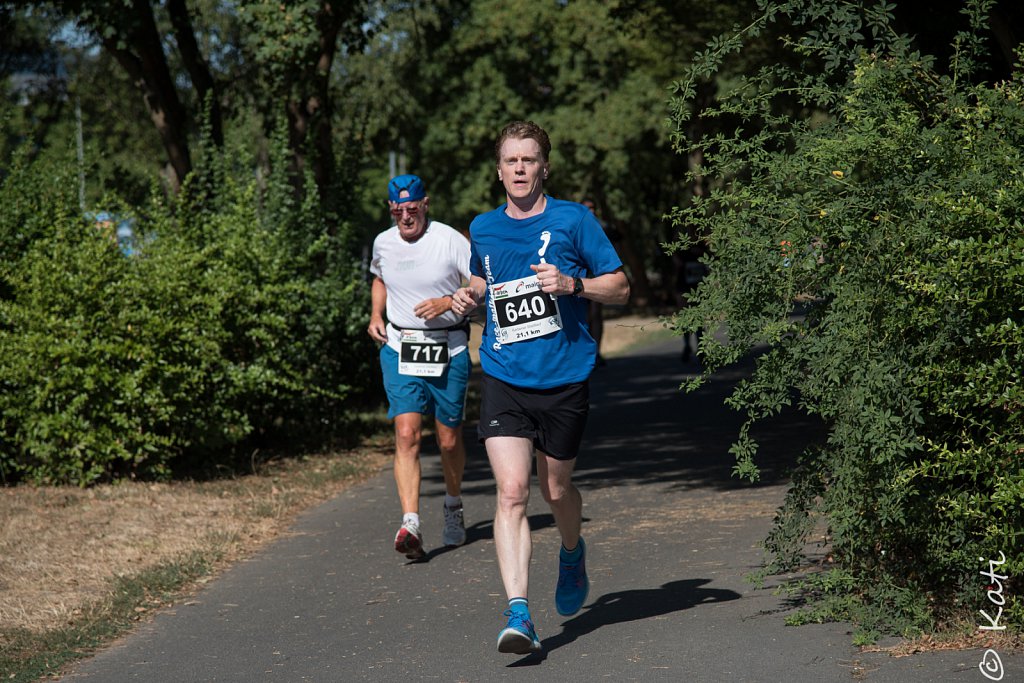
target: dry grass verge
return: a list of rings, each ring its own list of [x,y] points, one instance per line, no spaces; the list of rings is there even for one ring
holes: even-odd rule
[[[379,471],[391,461],[391,440],[383,438],[358,450],[262,463],[252,475],[206,482],[140,483],[127,482],[84,489],[65,487],[19,487],[0,489],[0,679],[27,682],[60,669],[61,665],[117,634],[198,581],[203,582],[218,571],[250,553],[282,531],[298,513]]]
[[[73,619],[76,608],[102,594],[112,578],[126,576],[188,555],[216,553],[227,561],[272,537],[297,511],[323,500],[385,463],[382,449],[264,463],[258,475],[206,482],[145,483],[129,482],[86,489],[66,487],[19,487],[0,490],[0,624],[36,631]]]
[[[1000,653],[1024,652],[1024,636],[1017,634],[1007,634],[1003,632],[982,632],[977,630],[977,624],[961,624],[960,627],[947,633],[937,634],[928,634],[918,637],[899,641],[894,644],[865,646],[860,649],[865,652],[882,652],[894,657],[905,657],[920,653],[947,650],[980,650],[993,649]]]

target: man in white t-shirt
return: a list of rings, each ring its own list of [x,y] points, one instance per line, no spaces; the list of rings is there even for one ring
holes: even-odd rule
[[[381,344],[380,362],[389,405],[388,418],[394,420],[396,445],[394,474],[403,514],[402,524],[395,537],[395,549],[410,559],[421,559],[424,553],[419,512],[419,496],[421,477],[420,452],[423,416],[433,414],[446,488],[442,542],[447,548],[464,544],[466,537],[460,492],[466,457],[462,431],[467,381],[470,373],[468,346],[468,320],[452,311],[452,293],[469,279],[470,242],[452,227],[427,218],[429,200],[421,178],[411,174],[398,176],[389,181],[389,208],[395,224],[375,238],[370,269],[373,275],[369,335]]]

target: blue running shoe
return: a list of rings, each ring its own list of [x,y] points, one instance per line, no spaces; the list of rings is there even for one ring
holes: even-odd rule
[[[521,614],[506,610],[503,615],[509,617],[506,628],[500,632],[497,642],[499,652],[517,654],[528,654],[532,652],[538,652],[542,649],[541,644],[537,636],[532,622],[528,615]]]
[[[578,612],[586,601],[589,590],[589,582],[586,571],[585,562],[586,548],[582,536],[579,540],[580,555],[577,563],[567,563],[560,557],[559,576],[555,596],[556,609],[561,616],[570,616]]]

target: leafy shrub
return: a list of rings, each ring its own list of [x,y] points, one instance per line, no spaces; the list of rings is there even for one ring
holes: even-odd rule
[[[224,157],[210,157],[171,206],[156,198],[134,216],[143,244],[137,257],[125,258],[114,242],[78,215],[66,190],[68,173],[42,178],[29,167],[10,174],[0,186],[0,204],[19,206],[29,233],[10,220],[1,225],[0,241],[12,247],[0,280],[0,464],[9,477],[50,483],[67,482],[82,484],[124,476],[168,477],[174,467],[230,465],[237,448],[276,443],[306,444],[345,433],[360,399],[367,400],[372,353],[364,332],[368,290],[343,234],[332,234],[313,196],[296,206],[286,182],[273,173],[265,191],[252,180],[238,182]]]
[[[804,454],[767,544],[770,572],[796,569],[817,519],[828,524],[830,564],[797,586],[811,605],[803,619],[845,618],[856,621],[867,635],[887,631],[910,633],[975,620],[976,610],[986,608],[988,559],[1008,558],[1000,573],[1019,578],[1024,572],[1024,394],[1022,387],[1024,288],[1024,83],[1018,70],[1012,80],[994,85],[969,81],[981,45],[976,33],[959,34],[951,75],[944,75],[887,29],[888,9],[881,5],[858,15],[840,2],[794,2],[770,6],[751,31],[761,30],[777,12],[805,30],[804,38],[791,43],[808,62],[800,73],[772,67],[748,79],[721,106],[697,114],[711,119],[729,111],[757,129],[687,142],[684,133],[695,81],[711,74],[724,54],[741,48],[738,39],[721,39],[697,61],[676,102],[677,139],[682,149],[703,148],[709,161],[700,172],[715,180],[710,196],[674,214],[710,244],[709,275],[673,323],[679,330],[708,329],[701,343],[708,373],[766,343],[753,376],[739,386],[729,402],[750,415],[734,447],[737,474],[756,479],[755,444],[748,436],[750,423],[795,402],[828,424],[828,442]],[[1020,624],[1024,611],[1018,578],[1004,582],[1005,623]],[[812,116],[788,113],[779,103],[796,91]],[[966,9],[977,31],[991,2],[971,2]],[[874,36],[871,52],[844,47],[862,44],[866,33]]]
[[[34,142],[30,141],[15,149],[6,175],[0,178],[0,197],[3,201],[4,210],[0,212],[0,297],[5,297],[7,274],[33,241],[43,236],[51,234],[59,212],[73,212],[77,183],[73,166],[49,161],[30,162],[28,157]]]

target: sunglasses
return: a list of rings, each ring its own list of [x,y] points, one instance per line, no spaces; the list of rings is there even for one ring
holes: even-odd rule
[[[419,206],[400,206],[390,209],[391,215],[396,218],[401,218],[404,211],[411,217],[415,217],[421,211]]]

